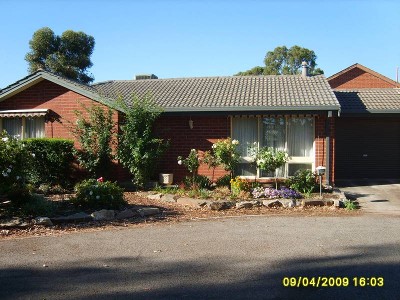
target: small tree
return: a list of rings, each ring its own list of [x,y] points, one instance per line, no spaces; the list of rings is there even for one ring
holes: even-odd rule
[[[106,176],[108,170],[109,170],[113,157],[111,148],[114,132],[113,112],[111,108],[103,109],[102,107],[94,105],[89,107],[87,107],[81,104],[82,108],[87,113],[87,117],[80,111],[75,111],[77,118],[76,124],[72,129],[73,134],[80,145],[81,149],[74,149],[74,152],[80,164],[94,177]]]
[[[158,159],[166,149],[168,145],[163,139],[156,138],[153,132],[153,126],[155,121],[160,115],[162,111],[159,107],[155,105],[151,97],[147,95],[141,98],[133,94],[129,104],[121,99],[117,101],[118,109],[124,113],[124,120],[121,126],[121,131],[118,135],[118,140],[117,157],[121,162],[130,172],[133,176],[132,182],[139,188],[143,188],[145,184],[150,178],[154,171],[156,163]]]
[[[216,163],[224,168],[224,170],[229,171],[231,179],[234,178],[234,171],[240,159],[240,155],[238,149],[239,141],[230,139],[232,138],[228,138],[223,140],[219,140],[212,145],[212,153],[216,160]]]
[[[187,158],[182,158],[182,156],[178,156],[177,160],[179,165],[184,165],[191,174],[191,180],[190,178],[191,183],[191,187],[194,189],[196,185],[196,176],[198,175],[198,171],[200,164],[198,153],[196,149],[191,149],[191,150]]]
[[[274,172],[274,177],[277,190],[277,184],[276,169],[282,167],[288,160],[288,156],[287,152],[279,150],[275,150],[274,148],[270,147],[263,147],[257,151],[253,151],[253,160],[258,168],[267,172]]]

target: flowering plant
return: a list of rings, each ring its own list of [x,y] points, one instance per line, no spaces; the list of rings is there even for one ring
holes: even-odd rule
[[[240,159],[240,155],[238,150],[239,142],[238,140],[233,140],[230,138],[226,138],[228,139],[219,140],[212,145],[212,151],[218,165],[221,165],[225,170],[230,172],[231,178],[233,178],[233,174],[236,167]]]
[[[281,167],[288,161],[289,157],[286,151],[277,150],[271,147],[263,147],[257,151],[256,149],[253,149],[252,159],[258,168],[267,172],[273,172],[277,169]],[[277,189],[277,184],[276,173],[274,173],[276,187]]]
[[[123,189],[121,188],[115,183],[108,181],[99,181],[102,177],[98,179],[93,179],[85,180],[79,183],[75,186],[76,196],[73,200],[73,203],[78,206],[85,208],[98,209],[96,208],[115,209],[119,208],[125,204],[123,196]]]
[[[190,153],[189,153],[188,157],[184,158],[183,159],[181,155],[177,157],[178,163],[180,165],[184,165],[191,174],[191,184],[193,188],[195,185],[196,177],[198,173],[198,169],[200,165],[200,161],[198,153],[196,149],[191,149]]]
[[[5,131],[0,134],[1,139],[0,142],[0,194],[5,194],[9,196],[12,194],[17,199],[19,196],[18,190],[19,191],[26,195],[26,174],[31,164],[31,157],[25,147],[24,143],[13,137],[10,137]]]
[[[244,179],[243,179],[238,176],[233,179],[230,180],[231,188],[231,194],[233,197],[237,197],[239,195],[241,191],[248,191],[250,190],[250,186],[249,182]]]
[[[286,187],[282,187],[280,190],[272,188],[268,188],[256,187],[258,188],[254,188],[252,194],[254,198],[262,198],[275,199],[279,198],[294,199],[298,199],[302,197],[301,194],[294,190]]]

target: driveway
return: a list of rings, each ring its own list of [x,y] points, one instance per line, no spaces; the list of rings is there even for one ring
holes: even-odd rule
[[[400,180],[391,179],[373,180],[361,179],[359,180],[344,180],[337,183],[338,188],[345,193],[347,198],[357,201],[362,209],[366,212],[373,213],[383,214],[400,215]]]
[[[165,224],[156,224],[110,230],[0,241],[0,299],[172,299],[399,299],[400,283],[400,236],[398,232],[400,220],[397,216],[385,216],[370,214],[363,214],[355,216],[326,217],[262,216],[214,219]],[[332,286],[284,287],[283,278],[301,278],[326,277]],[[383,286],[370,286],[376,284],[378,276],[382,278]],[[348,279],[346,288],[334,286]],[[358,277],[368,277],[359,282]]]

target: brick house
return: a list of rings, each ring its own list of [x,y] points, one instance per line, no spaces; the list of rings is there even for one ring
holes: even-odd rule
[[[177,155],[186,156],[192,148],[204,151],[211,149],[211,144],[219,139],[231,137],[240,141],[242,158],[236,173],[247,178],[269,179],[274,174],[265,174],[251,165],[246,145],[255,143],[261,146],[270,146],[279,149],[287,149],[291,158],[287,164],[277,172],[279,177],[291,176],[296,170],[306,168],[313,169],[321,165],[327,168],[326,183],[333,184],[335,176],[335,120],[339,113],[340,105],[324,76],[307,76],[306,72],[300,75],[214,77],[170,79],[158,79],[154,76],[144,79],[101,82],[90,86],[81,84],[44,71],[38,71],[0,90],[0,129],[6,129],[9,133],[23,137],[60,137],[73,139],[68,126],[76,121],[74,110],[81,109],[81,104],[106,106],[120,96],[128,101],[133,92],[140,97],[150,92],[157,105],[163,108],[163,114],[155,125],[156,132],[163,138],[170,140],[170,147],[162,160],[158,172],[173,173],[176,182],[180,181],[186,173],[184,168],[177,164]],[[209,176],[213,174],[206,166],[201,166],[200,173]],[[122,113],[116,111],[114,118],[117,130]],[[215,177],[225,174],[223,170],[216,170]],[[120,171],[118,175],[120,180],[126,179]]]
[[[355,64],[327,78],[341,106],[340,118],[336,119],[336,162],[335,167],[337,179],[362,178],[389,178],[400,179],[400,84],[360,64]]]

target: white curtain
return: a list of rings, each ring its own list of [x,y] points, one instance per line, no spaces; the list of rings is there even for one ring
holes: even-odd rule
[[[21,138],[22,118],[3,118],[2,120],[2,124],[3,128],[9,135],[19,139],[21,139]]]
[[[263,127],[262,146],[271,147],[277,150],[285,150],[286,130],[286,122],[285,118],[281,117],[274,118],[270,117],[268,118],[263,118],[262,123],[263,121]]]
[[[309,157],[313,156],[313,145],[314,133],[313,118],[288,118],[288,150],[290,156],[305,157]]]
[[[235,139],[239,141],[239,149],[241,156],[246,157],[250,156],[249,147],[254,145],[254,142],[257,142],[258,138],[258,125],[257,118],[244,118],[234,117],[232,123],[232,132],[233,134],[232,139]]]
[[[27,117],[25,121],[25,138],[37,138],[44,137],[44,118],[42,117]]]

